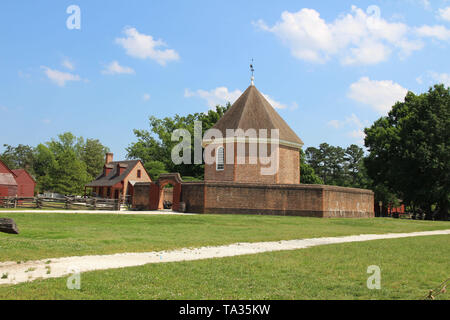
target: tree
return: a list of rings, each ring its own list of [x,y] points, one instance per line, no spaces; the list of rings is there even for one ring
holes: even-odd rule
[[[365,175],[363,159],[364,159],[364,152],[362,148],[356,145],[352,144],[345,151],[344,159],[346,163],[346,171],[349,176],[350,182],[351,182],[351,186],[356,187],[356,186],[363,187],[367,185],[367,180],[365,180]]]
[[[49,168],[50,186],[52,191],[64,194],[79,195],[83,194],[85,185],[90,179],[87,170],[87,165],[80,159],[83,153],[84,139],[75,137],[72,133],[68,132],[58,135],[58,139],[53,139],[47,143],[48,149],[53,155],[54,160],[53,165]]]
[[[90,181],[96,178],[102,170],[105,162],[105,154],[110,152],[109,148],[102,145],[98,139],[88,139],[84,142],[83,138],[78,145],[78,150],[79,156],[86,166],[87,173]]]
[[[370,153],[365,162],[369,176],[371,177],[375,184],[382,185],[394,191],[406,204],[424,211],[427,219],[436,218],[446,219],[448,217],[450,201],[450,151],[449,147],[450,135],[450,88],[440,85],[436,85],[426,93],[417,95],[409,91],[404,101],[396,103],[388,115],[379,119],[369,128],[365,130],[366,135],[365,144]]]
[[[27,145],[20,144],[16,147],[6,144],[4,144],[5,150],[0,156],[0,160],[1,160],[11,169],[18,169],[23,168],[28,170],[30,174],[34,174],[33,169],[33,164],[34,160],[33,153],[33,148]]]
[[[316,174],[314,170],[306,161],[306,158],[305,153],[301,148],[300,153],[300,167],[301,179],[300,177],[301,184],[323,184],[323,183],[322,179],[318,176]]]
[[[310,147],[306,149],[306,158],[307,162],[322,180],[324,184],[333,185],[338,185],[343,186],[347,185],[346,181],[345,164],[344,160],[345,152],[344,148],[332,146],[326,143],[322,143],[318,148]]]
[[[33,168],[36,175],[37,186],[37,190],[40,192],[51,190],[53,189],[53,184],[52,180],[51,173],[53,169],[56,165],[56,160],[54,154],[50,151],[48,147],[40,143],[34,150],[34,164]]]
[[[191,159],[193,159],[194,145],[194,121],[200,121],[202,124],[202,135],[216,123],[230,107],[230,103],[225,106],[216,106],[216,110],[210,110],[206,113],[199,113],[189,114],[185,116],[176,115],[173,117],[167,117],[163,119],[159,119],[153,116],[149,117],[150,131],[144,130],[134,130],[134,133],[138,140],[130,145],[127,149],[127,157],[130,159],[139,159],[143,161],[145,168],[149,171],[152,178],[153,179],[163,172],[178,172],[183,176],[193,177],[199,179],[203,179],[204,171],[204,165],[200,164],[189,164],[175,165],[171,159],[171,152],[174,146],[179,143],[171,141],[172,132],[177,129],[186,129],[190,133],[192,138],[191,145]]]
[[[321,179],[323,184],[360,188],[368,188],[370,184],[364,165],[364,150],[360,147],[356,145],[351,145],[345,149],[338,146],[332,146],[326,143],[321,143],[319,148],[311,147],[307,148],[305,154],[306,162],[320,179]]]

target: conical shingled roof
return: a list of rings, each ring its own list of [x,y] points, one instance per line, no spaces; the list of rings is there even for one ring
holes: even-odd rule
[[[275,110],[255,86],[251,85],[238,99],[214,126],[213,128],[220,130],[225,138],[227,129],[242,129],[245,131],[249,129],[255,129],[258,133],[260,129],[268,129],[268,138],[270,138],[270,129],[279,129],[279,134],[280,144],[288,144],[299,147],[303,146],[303,142]]]

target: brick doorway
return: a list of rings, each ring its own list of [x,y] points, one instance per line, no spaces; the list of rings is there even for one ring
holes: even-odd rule
[[[180,206],[181,190],[182,183],[181,176],[177,173],[173,173],[169,174],[162,174],[157,182],[152,189],[150,198],[157,202],[150,206],[158,210],[164,210],[164,201],[171,198],[172,206],[172,211],[179,211]],[[172,189],[166,188],[168,185],[172,186]],[[172,195],[169,194],[172,193]]]

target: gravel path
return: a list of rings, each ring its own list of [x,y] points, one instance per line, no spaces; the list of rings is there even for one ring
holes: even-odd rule
[[[347,236],[339,237],[317,238],[271,242],[245,243],[238,243],[229,245],[188,249],[181,249],[169,251],[138,253],[126,253],[110,255],[52,258],[36,261],[29,261],[24,263],[10,262],[0,263],[0,284],[15,284],[35,280],[41,278],[53,278],[66,276],[76,272],[82,272],[138,266],[153,263],[158,263],[199,260],[204,259],[228,257],[275,251],[294,250],[329,244],[336,244],[352,242],[359,242],[384,239],[393,239],[411,237],[439,235],[450,235],[450,230],[444,230],[408,233],[374,234]],[[3,275],[7,275],[6,279],[1,279]]]

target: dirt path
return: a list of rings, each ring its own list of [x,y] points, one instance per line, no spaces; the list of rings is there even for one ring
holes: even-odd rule
[[[275,251],[294,250],[307,248],[315,246],[353,242],[359,242],[384,239],[393,239],[411,237],[439,235],[450,235],[450,230],[444,230],[408,233],[375,234],[309,239],[251,243],[238,243],[230,245],[189,249],[181,249],[169,251],[138,253],[126,253],[110,255],[70,257],[30,261],[25,263],[9,262],[0,263],[0,284],[15,284],[35,280],[39,278],[53,278],[66,276],[76,272],[82,272],[138,266],[153,263],[158,263],[199,260],[204,259],[228,257]],[[4,275],[8,275],[6,279],[1,279]]]

